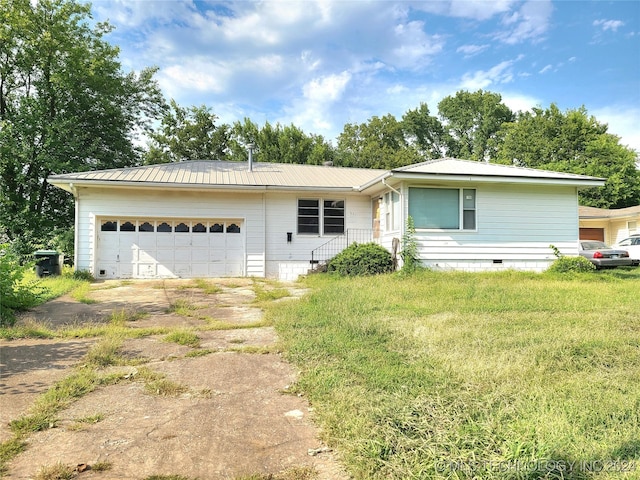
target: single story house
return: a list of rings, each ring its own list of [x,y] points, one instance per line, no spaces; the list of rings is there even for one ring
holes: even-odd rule
[[[73,194],[76,206],[75,268],[89,271],[97,278],[133,278],[255,276],[292,280],[353,242],[377,241],[392,252],[405,231],[408,215],[414,219],[421,263],[432,268],[472,270],[509,269],[544,270],[554,259],[551,243],[567,256],[578,254],[578,189],[604,185],[604,179],[594,177],[447,158],[443,158],[390,170],[379,170],[317,165],[211,161],[194,161],[49,176],[48,182]]]
[[[613,245],[634,234],[640,234],[640,205],[631,207],[616,209],[604,209],[592,207],[579,206],[579,213],[580,238],[603,241],[609,245]]]

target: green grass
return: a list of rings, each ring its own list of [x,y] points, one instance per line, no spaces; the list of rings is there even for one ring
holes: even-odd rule
[[[195,279],[194,281],[195,287],[201,289],[203,293],[211,295],[218,293],[222,291],[221,287],[208,281],[204,279]]]
[[[637,472],[623,472],[632,464],[640,471],[640,330],[638,320],[640,269],[566,276],[510,272],[492,274],[439,273],[427,271],[408,276],[394,275],[347,279],[315,274],[306,280],[313,293],[298,302],[274,303],[267,312],[280,333],[287,356],[303,371],[295,390],[308,396],[327,441],[338,448],[355,478],[431,479],[444,478],[522,479],[555,478],[574,480],[595,478],[596,463],[620,460],[597,474],[597,479],[636,478]]]
[[[196,348],[199,347],[200,340],[197,334],[192,331],[186,330],[175,330],[170,333],[163,338],[163,341],[175,343],[181,345],[188,346]]]
[[[260,304],[283,298],[290,296],[290,292],[285,288],[280,287],[278,283],[262,279],[254,279],[253,287],[256,297],[254,303]]]
[[[180,298],[175,301],[171,303],[166,313],[175,313],[179,315],[188,316],[193,316],[195,311],[202,307],[200,307],[187,299]]]

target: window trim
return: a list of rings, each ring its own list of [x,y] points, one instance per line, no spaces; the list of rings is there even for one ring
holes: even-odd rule
[[[458,190],[458,228],[433,228],[421,227],[416,224],[415,227],[417,231],[440,232],[450,232],[473,233],[478,231],[478,214],[477,195],[478,190],[476,187],[436,186],[431,186],[413,185],[408,187],[408,192],[407,211],[409,216],[411,207],[411,189],[441,190]],[[474,211],[473,220],[474,225],[473,228],[464,228],[465,220],[465,212]],[[473,208],[465,207],[464,203],[465,199],[465,191],[473,190]]]
[[[296,233],[301,236],[334,237],[344,235],[346,231],[346,199],[341,197],[332,198],[328,197],[298,197],[296,201]],[[310,215],[300,215],[300,201],[304,200],[317,202],[318,213],[317,217]],[[300,232],[300,218],[317,218],[317,232]],[[337,219],[342,218],[342,231],[338,233],[327,233],[326,227],[335,227],[335,225],[329,225],[325,222],[325,218]],[[342,216],[336,215],[327,215],[326,210],[338,210],[342,208]],[[343,207],[327,206],[324,202],[341,202]],[[314,207],[305,207],[308,208],[316,208]]]

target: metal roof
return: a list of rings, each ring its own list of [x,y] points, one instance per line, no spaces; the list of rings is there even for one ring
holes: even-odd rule
[[[356,189],[362,184],[367,183],[384,174],[387,170],[381,170],[313,165],[266,163],[253,162],[251,172],[247,162],[203,161],[187,161],[181,162],[117,169],[53,175],[48,178],[49,183],[60,186],[73,182],[77,184],[128,185],[215,186],[237,187],[316,188],[321,189],[325,188]]]
[[[115,169],[53,175],[48,178],[48,182],[71,192],[75,186],[82,186],[173,187],[255,189],[306,190],[338,189],[348,191],[362,191],[372,188],[383,188],[384,179],[437,179],[451,181],[520,182],[532,183],[573,184],[580,186],[599,186],[604,184],[605,179],[580,175],[450,158],[445,158],[388,170],[371,169],[302,164],[263,163],[253,162],[251,171],[247,162],[210,161],[190,161]]]
[[[414,173],[419,174],[454,175],[485,176],[531,178],[544,179],[573,180],[606,180],[601,178],[568,173],[551,171],[492,163],[456,159],[452,158],[442,158],[402,167],[392,170],[392,172]]]

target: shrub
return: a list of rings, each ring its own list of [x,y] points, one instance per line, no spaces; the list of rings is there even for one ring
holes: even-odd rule
[[[372,275],[393,272],[393,260],[390,252],[380,245],[373,243],[367,243],[361,244],[353,243],[334,258],[330,260],[327,266],[327,271],[336,273],[345,276],[353,276]]]
[[[420,261],[418,257],[418,245],[415,236],[415,227],[413,218],[410,215],[407,219],[406,230],[402,237],[402,248],[400,255],[403,261],[402,270],[403,273],[411,273],[418,269],[420,265]]]
[[[15,311],[26,309],[36,304],[38,299],[38,293],[37,282],[25,283],[23,280],[24,274],[34,266],[30,264],[21,266],[17,255],[10,249],[8,245],[0,245],[0,326],[12,326],[15,322]]]
[[[573,257],[565,256],[559,256],[546,271],[556,273],[567,273],[572,272],[581,273],[594,271],[596,268],[594,264],[584,257],[580,256]]]

